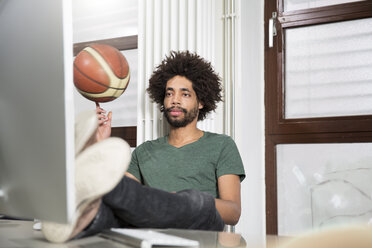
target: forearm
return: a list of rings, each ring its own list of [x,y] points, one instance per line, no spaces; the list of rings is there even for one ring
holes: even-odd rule
[[[140,180],[135,177],[135,176],[128,172],[125,172],[125,176],[126,176],[138,182],[139,183],[141,183]]]
[[[226,224],[231,225],[235,225],[238,223],[241,213],[241,209],[240,205],[235,202],[227,200],[217,199],[215,199],[216,207],[218,211],[225,223]]]

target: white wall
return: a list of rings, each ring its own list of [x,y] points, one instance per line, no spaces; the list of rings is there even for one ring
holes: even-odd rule
[[[138,4],[137,0],[74,0],[72,1],[73,23],[73,37],[74,43],[81,42],[126,36],[137,35],[138,31],[137,25],[138,21]]]
[[[260,243],[264,242],[265,234],[265,179],[264,173],[265,169],[264,156],[264,0],[250,1],[240,0],[238,6],[238,39],[238,45],[237,49],[238,53],[236,92],[235,107],[235,139],[241,153],[246,173],[246,178],[242,184],[242,216],[236,228],[236,232],[243,233],[248,243]]]

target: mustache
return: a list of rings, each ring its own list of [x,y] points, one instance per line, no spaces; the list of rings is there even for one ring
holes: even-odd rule
[[[177,110],[181,110],[183,113],[187,113],[187,110],[183,108],[179,107],[178,107],[172,106],[174,107],[166,108],[165,110],[166,112],[170,112],[175,109]]]

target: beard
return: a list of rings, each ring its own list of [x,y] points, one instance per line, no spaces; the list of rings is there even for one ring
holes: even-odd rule
[[[189,111],[186,110],[186,109],[179,107],[177,107],[177,109],[181,109],[184,114],[184,116],[183,118],[178,120],[176,119],[172,119],[172,118],[169,114],[172,110],[176,108],[176,107],[172,107],[165,109],[164,114],[170,126],[174,127],[175,128],[179,128],[187,126],[190,123],[196,118],[197,118],[199,109],[198,110],[198,106],[197,106]]]

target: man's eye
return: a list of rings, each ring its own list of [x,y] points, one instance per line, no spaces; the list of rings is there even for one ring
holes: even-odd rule
[[[189,97],[190,95],[191,94],[184,93],[184,96]]]

